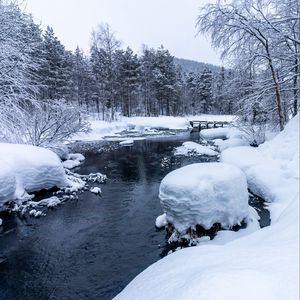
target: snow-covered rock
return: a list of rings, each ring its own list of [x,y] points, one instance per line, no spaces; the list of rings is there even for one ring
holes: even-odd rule
[[[121,141],[119,144],[123,146],[130,146],[134,144],[134,140],[132,139],[128,139]]]
[[[223,151],[228,148],[242,146],[249,146],[249,139],[246,134],[242,132],[238,129],[234,127],[226,127],[224,128],[214,128],[201,130],[200,135],[203,138],[207,140],[213,140],[214,144],[218,147],[220,151]]]
[[[62,165],[63,163],[64,168],[69,169],[75,168],[76,167],[80,165],[85,158],[82,154],[78,153],[72,153],[68,155],[67,160],[63,161]]]
[[[230,130],[229,126],[224,128],[218,128],[204,129],[200,131],[200,136],[206,139],[206,140],[221,139],[227,139],[228,134]]]
[[[48,208],[52,208],[58,206],[60,203],[61,205],[61,200],[59,200],[59,198],[55,196],[52,196],[52,197],[41,200],[37,202],[36,202],[38,206],[47,206]]]
[[[184,142],[182,146],[176,148],[174,154],[177,155],[189,156],[192,155],[201,155],[214,156],[218,155],[218,152],[214,151],[210,146],[204,146],[194,142],[190,141],[186,142]]]
[[[167,221],[172,224],[179,232],[183,232],[190,228],[198,224],[202,226],[206,229],[210,229],[214,223],[220,223],[223,228],[228,228],[240,223],[249,213],[248,197],[246,177],[242,171],[232,165],[220,163],[200,163],[186,166],[170,173],[162,180],[159,191],[159,196],[161,205],[166,215]]]
[[[29,211],[29,215],[32,217],[39,218],[40,216],[44,216],[43,212],[41,211],[35,210],[37,209],[33,209]]]
[[[156,218],[155,225],[157,228],[161,228],[167,225],[168,222],[167,221],[166,213],[165,213],[161,215]]]
[[[219,139],[214,140],[214,144],[218,147],[221,152],[228,148],[236,147],[241,146],[249,146],[249,142],[245,139],[243,138],[229,137],[229,138],[225,140]]]
[[[101,195],[102,191],[101,192],[101,188],[98,187],[94,187],[90,189],[90,192],[95,193],[93,194]]]
[[[0,157],[0,204],[8,200],[15,199],[15,194],[17,183],[16,177],[14,172],[12,168],[5,162]],[[1,143],[0,146],[1,148]]]
[[[0,143],[0,204],[6,201],[17,199],[23,199],[28,193],[39,190],[52,188],[53,186],[62,187],[72,185],[70,181],[68,180],[64,169],[58,156],[50,150],[43,148],[29,145],[13,144]]]
[[[85,159],[85,157],[80,153],[71,153],[68,155],[68,159],[71,160],[76,160],[80,162],[84,161]]]

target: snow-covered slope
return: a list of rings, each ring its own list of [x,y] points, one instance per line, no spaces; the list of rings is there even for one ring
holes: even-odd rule
[[[299,299],[299,166],[299,117],[295,117],[287,126],[285,130],[272,140],[257,148],[243,147],[228,149],[222,154],[222,160],[237,165],[245,172],[250,188],[260,193],[270,201],[272,222],[271,226],[256,231],[240,238],[235,238],[240,233],[232,233],[231,241],[212,241],[179,251],[172,254],[152,265],[133,280],[115,299],[158,299],[172,299],[235,300],[243,299],[248,300],[258,299],[267,300],[288,299],[295,300]]]
[[[55,186],[62,187],[70,185],[59,157],[53,152],[47,149],[28,145],[0,143],[0,204],[9,200],[20,199],[26,197],[27,193],[43,189],[51,188]]]

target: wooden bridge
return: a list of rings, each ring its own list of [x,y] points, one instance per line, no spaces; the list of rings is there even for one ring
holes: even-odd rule
[[[206,121],[193,120],[189,121],[192,128],[191,133],[195,132],[199,132],[203,129],[215,128],[219,128],[222,127],[227,126],[232,122],[224,121]]]

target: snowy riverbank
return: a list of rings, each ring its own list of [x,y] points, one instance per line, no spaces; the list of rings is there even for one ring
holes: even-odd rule
[[[73,141],[79,140],[86,141],[100,140],[107,136],[121,137],[120,133],[124,131],[128,131],[132,134],[143,135],[157,135],[166,130],[186,130],[190,125],[188,120],[216,121],[225,121],[230,122],[234,120],[235,116],[227,115],[203,115],[205,114],[197,116],[175,117],[162,116],[156,117],[122,117],[117,121],[110,122],[102,121],[92,117],[89,118],[89,122],[91,123],[91,131],[86,134],[79,134],[73,137]]]
[[[256,148],[244,147],[229,148],[222,153],[221,160],[238,166],[246,174],[248,185],[252,191],[263,197],[268,201],[272,219],[271,226],[251,231],[246,235],[240,231],[236,233],[223,231],[219,233],[213,241],[204,242],[196,247],[187,248],[172,254],[152,265],[133,280],[115,299],[196,299],[213,300],[224,299],[228,300],[237,299],[271,299],[299,299],[299,135],[299,115],[288,123],[284,131],[279,134],[273,139]]]

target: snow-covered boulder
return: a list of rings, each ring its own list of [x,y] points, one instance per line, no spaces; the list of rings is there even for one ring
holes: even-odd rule
[[[230,130],[230,128],[228,127],[224,128],[218,128],[204,129],[200,131],[200,136],[208,140],[219,139],[227,139],[228,134]]]
[[[71,184],[67,178],[64,169],[58,156],[50,150],[43,148],[29,145],[0,143],[0,204],[8,200],[21,199],[29,193],[35,191],[52,188],[53,186],[62,187],[68,186]]]
[[[126,139],[128,140],[124,140],[119,143],[121,146],[130,146],[134,144],[134,140],[132,139]]]
[[[15,198],[16,182],[16,178],[12,168],[2,161],[1,157],[0,160],[0,205],[2,204],[1,203],[6,201],[9,199],[13,199]]]
[[[249,137],[247,137],[246,133],[245,133],[234,127],[228,127],[224,128],[217,128],[207,129],[201,130],[200,135],[203,138],[207,140],[213,140],[216,146],[218,146],[218,147],[221,152],[228,148],[242,146],[249,146]]]
[[[200,225],[206,229],[210,229],[214,223],[220,223],[223,228],[229,228],[243,221],[249,215],[248,195],[246,178],[243,172],[235,166],[223,163],[199,163],[186,166],[170,173],[162,180],[159,191],[159,196],[161,205],[166,215],[167,221],[173,225],[177,231],[184,233],[188,228]]]
[[[67,160],[63,161],[63,166],[67,169],[71,169],[76,167],[80,165],[81,165],[82,161],[86,160],[85,159],[85,158],[82,154],[78,153],[72,153],[67,155]]]
[[[186,142],[184,142],[182,146],[176,148],[174,154],[177,155],[187,156],[194,155],[201,155],[214,156],[218,155],[218,152],[214,151],[210,146],[204,146],[194,142],[190,141]]]
[[[165,213],[161,215],[156,218],[155,225],[157,228],[161,228],[166,226],[168,222],[167,221],[166,213]]]

